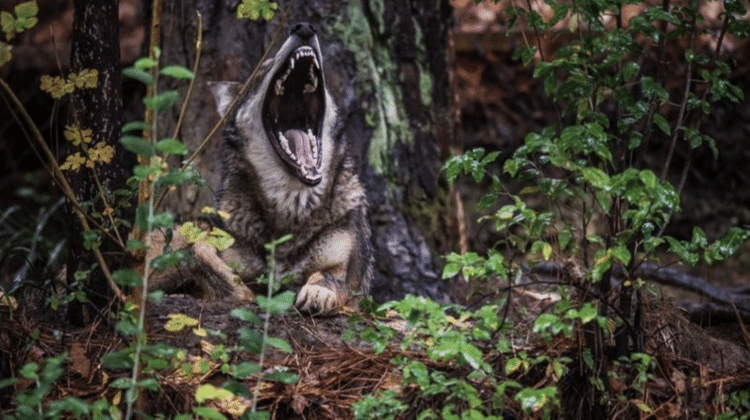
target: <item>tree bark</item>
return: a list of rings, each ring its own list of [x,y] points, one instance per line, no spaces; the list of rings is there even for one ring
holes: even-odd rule
[[[182,128],[182,139],[194,150],[218,118],[206,81],[245,81],[269,45],[278,26],[283,25],[279,42],[283,42],[292,24],[298,21],[308,21],[315,27],[323,45],[327,85],[335,99],[344,123],[344,134],[359,161],[371,201],[371,218],[377,265],[373,294],[379,300],[402,296],[407,292],[423,294],[442,300],[446,299],[426,237],[445,236],[446,193],[438,181],[438,143],[447,144],[452,133],[447,64],[447,30],[450,10],[447,2],[388,0],[280,2],[276,16],[269,22],[240,20],[234,16],[237,3],[200,0],[181,2],[171,0],[164,5],[162,65],[177,64],[192,67],[195,57],[196,9],[203,17],[203,47],[195,95],[188,109],[186,120],[192,122]],[[194,214],[204,206],[213,204],[213,191],[209,189],[183,188],[169,198],[166,207],[181,215]],[[212,187],[217,185],[219,169],[216,165],[221,137],[216,136],[195,164]],[[173,116],[161,124],[168,134]],[[286,19],[281,19],[286,9],[290,11]]]
[[[120,147],[122,108],[122,95],[119,39],[118,0],[97,1],[75,0],[74,9],[70,72],[77,73],[84,69],[98,69],[98,88],[76,89],[72,95],[68,124],[84,129],[92,129],[92,146],[100,142],[113,147],[116,152],[110,164],[96,164],[95,169],[83,168],[68,173],[70,183],[80,203],[90,204],[89,211],[102,212],[105,208],[96,179],[108,194],[107,200],[111,203],[115,200],[111,194],[116,190],[126,188],[126,181],[132,169],[133,157]],[[91,251],[85,249],[82,234],[83,228],[71,214],[69,239],[70,243],[67,264],[68,285],[75,283],[75,272],[89,270],[85,288],[89,303],[88,309],[92,309],[97,313],[103,313],[110,301],[111,291],[100,268],[96,266]],[[100,247],[112,271],[122,265],[123,255],[120,249],[105,239]],[[79,324],[84,323],[89,315],[82,304],[71,305],[69,313],[72,322]],[[126,220],[132,220],[132,211],[119,209],[115,216]],[[121,237],[127,238],[127,229],[121,226]]]

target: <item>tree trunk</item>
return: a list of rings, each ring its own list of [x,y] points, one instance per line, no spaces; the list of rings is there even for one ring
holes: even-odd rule
[[[323,45],[326,81],[343,117],[345,136],[358,158],[371,203],[371,218],[377,265],[373,294],[379,300],[403,296],[406,292],[425,294],[440,300],[446,299],[426,237],[445,237],[446,194],[438,181],[438,142],[447,143],[452,132],[447,70],[447,30],[450,10],[447,2],[389,0],[281,2],[275,17],[270,22],[241,20],[234,17],[237,3],[200,0],[185,2],[170,0],[164,4],[162,65],[177,64],[192,67],[195,58],[196,10],[201,13],[203,21],[203,47],[196,89],[186,117],[191,123],[182,128],[182,139],[194,150],[218,119],[206,85],[209,81],[244,81],[251,73],[272,40],[274,32],[283,21],[279,42],[283,42],[291,25],[298,21],[308,21],[315,27]],[[166,207],[180,214],[194,214],[204,206],[213,204],[213,191],[208,189],[184,188],[170,197]],[[221,138],[218,134],[195,164],[214,188],[217,184],[219,168],[215,167]],[[167,134],[171,129],[167,120],[161,124]],[[289,13],[285,21],[281,18],[288,7]]]
[[[74,125],[82,129],[91,129],[93,134],[91,146],[101,142],[114,148],[114,157],[109,164],[97,164],[94,170],[83,168],[68,173],[70,183],[79,202],[90,205],[89,212],[103,212],[105,208],[96,179],[108,194],[107,201],[114,202],[112,194],[116,190],[126,188],[126,181],[132,169],[133,158],[118,145],[121,133],[122,99],[118,12],[118,0],[98,1],[75,0],[74,9],[70,72],[77,73],[84,69],[98,69],[98,87],[90,89],[76,89],[72,95],[71,108],[68,125]],[[95,261],[90,250],[85,249],[82,234],[83,230],[71,210],[69,239],[70,243],[67,265],[68,284],[74,284],[76,271],[88,271],[85,289],[90,304],[87,308],[101,314],[110,302],[111,291],[99,267],[94,268]],[[100,247],[112,270],[119,268],[123,259],[121,250],[105,238]],[[87,312],[82,304],[72,305],[69,315],[72,321],[79,324],[86,322]],[[115,216],[132,221],[132,212],[124,215],[119,209]],[[121,236],[126,239],[127,229],[121,226]]]

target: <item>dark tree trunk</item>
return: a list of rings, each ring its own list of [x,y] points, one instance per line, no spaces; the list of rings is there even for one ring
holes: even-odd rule
[[[70,72],[77,73],[84,69],[98,69],[98,88],[78,89],[72,94],[71,109],[68,124],[93,131],[92,146],[100,142],[111,145],[116,152],[110,164],[99,164],[95,166],[96,175],[103,189],[109,193],[126,187],[125,182],[132,169],[132,157],[120,147],[122,104],[122,95],[119,39],[118,0],[97,1],[75,0],[74,11]],[[82,236],[83,228],[71,213],[70,244],[67,265],[68,283],[73,284],[75,271],[91,269],[95,262],[91,251],[85,249]],[[70,183],[79,202],[92,204],[89,211],[103,212],[104,206],[93,172],[87,167],[68,174]],[[101,314],[110,302],[111,291],[100,268],[90,270],[85,288],[90,305],[87,307]],[[100,247],[112,270],[119,268],[123,259],[121,250],[105,239]],[[70,311],[71,321],[81,324],[90,315],[83,305],[73,305]],[[117,216],[129,221],[133,217],[118,210]],[[120,233],[123,238],[127,238],[127,230],[123,226]],[[111,204],[114,198],[110,195],[107,199]]]
[[[365,0],[352,2],[334,0],[330,1],[295,1],[280,33],[283,42],[291,25],[298,21],[309,21],[316,29],[323,45],[326,81],[345,122],[345,134],[361,163],[363,177],[370,194],[377,272],[372,294],[379,300],[401,296],[408,292],[423,294],[439,299],[445,298],[426,237],[445,236],[445,193],[438,181],[438,144],[447,144],[451,131],[447,63],[447,31],[450,9],[446,1]],[[194,150],[218,118],[206,81],[244,81],[251,73],[271,41],[289,1],[280,2],[276,16],[269,22],[240,20],[234,16],[237,3],[200,0],[189,2],[167,0],[164,4],[162,65],[177,64],[192,67],[195,57],[196,9],[203,17],[203,46],[196,90],[185,120],[192,122],[182,128],[183,140]],[[180,214],[196,213],[202,206],[213,204],[213,191],[184,188],[169,199],[168,207]],[[218,169],[214,165],[221,140],[216,137],[195,164],[213,187],[217,185]],[[170,130],[169,121],[164,121],[163,128]]]

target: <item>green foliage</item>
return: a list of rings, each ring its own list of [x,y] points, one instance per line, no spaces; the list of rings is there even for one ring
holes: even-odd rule
[[[14,36],[34,27],[38,21],[36,16],[39,10],[36,1],[33,0],[17,4],[14,9],[15,14],[5,11],[0,12],[0,26],[5,34],[7,40],[12,40]],[[0,65],[5,64],[1,60]]]
[[[659,173],[669,173],[673,151],[679,147],[687,153],[704,146],[717,155],[716,141],[700,131],[701,118],[719,101],[742,102],[744,93],[727,78],[729,66],[718,56],[686,48],[684,58],[693,72],[680,81],[684,89],[667,88],[665,81],[673,75],[658,74],[635,58],[657,56],[653,49],[666,48],[660,41],[683,42],[698,34],[697,24],[703,22],[696,2],[669,9],[656,5],[646,7],[626,25],[615,19],[624,3],[594,0],[585,2],[546,2],[552,12],[543,15],[515,4],[505,10],[511,26],[528,25],[538,35],[552,29],[565,17],[574,38],[549,57],[539,56],[536,46],[522,46],[513,56],[530,66],[558,108],[559,124],[527,135],[522,146],[502,160],[502,174],[496,170],[501,153],[478,148],[450,158],[443,168],[450,183],[464,174],[487,188],[477,207],[486,213],[479,220],[495,229],[499,238],[484,255],[473,251],[447,254],[442,278],[459,276],[468,282],[491,281],[512,284],[524,275],[517,258],[532,265],[542,261],[568,259],[576,269],[565,269],[563,281],[573,287],[561,287],[556,305],[535,318],[530,331],[551,346],[561,342],[576,343],[578,363],[586,372],[598,405],[622,398],[644,415],[655,411],[640,399],[655,371],[656,359],[633,348],[639,328],[631,307],[623,306],[643,283],[631,270],[658,254],[671,253],[687,264],[719,262],[734,254],[750,236],[748,229],[736,227],[712,243],[698,226],[689,240],[664,234],[680,206],[680,192]],[[440,410],[410,411],[417,418],[490,418],[509,403],[531,418],[557,418],[562,407],[559,383],[574,362],[570,356],[518,351],[500,332],[514,329],[500,317],[500,301],[472,311],[453,306],[438,305],[422,298],[408,297],[401,302],[384,304],[374,314],[395,311],[407,322],[400,349],[422,349],[431,363],[406,357],[393,359],[403,377],[403,389],[420,389],[410,402],[411,407],[422,407],[421,400],[440,395]],[[410,410],[392,393],[382,393],[354,404],[356,418],[367,418],[368,412],[392,419]],[[387,322],[374,319],[369,327],[351,329],[380,352],[392,345],[393,331]],[[644,145],[658,141],[675,145],[662,168],[650,168],[638,158]],[[744,5],[725,3],[725,31],[747,28]],[[608,393],[608,379],[632,385],[627,397]],[[626,280],[611,298],[610,278],[615,268]],[[477,398],[480,384],[494,386],[495,399]],[[524,386],[523,378],[541,370],[548,380]],[[502,184],[509,176],[522,184],[520,191],[512,193]],[[596,344],[580,335],[597,332]],[[624,351],[615,361],[602,348],[616,353]],[[502,359],[501,369],[487,361]],[[609,349],[612,341],[626,345]],[[623,341],[624,330],[632,334]]]
[[[267,21],[271,20],[275,15],[278,5],[275,1],[263,0],[243,0],[238,6],[236,14],[237,18],[247,18],[251,20],[257,20],[261,17]]]

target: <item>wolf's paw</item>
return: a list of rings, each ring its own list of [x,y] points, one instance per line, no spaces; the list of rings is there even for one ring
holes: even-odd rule
[[[296,308],[302,312],[313,314],[326,313],[332,312],[336,307],[338,303],[336,293],[332,290],[322,285],[324,276],[318,272],[311,275],[306,284],[302,288],[297,295],[295,304]]]

